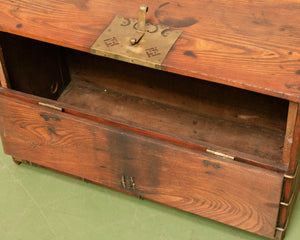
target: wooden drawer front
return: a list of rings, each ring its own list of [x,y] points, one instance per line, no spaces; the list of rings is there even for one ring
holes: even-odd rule
[[[135,195],[186,211],[206,217],[255,233],[272,238],[274,234],[279,205],[282,183],[282,174],[226,159],[218,158],[211,155],[195,151],[116,128],[81,118],[45,107],[8,96],[0,95],[1,133],[5,152],[13,156],[34,162],[43,166],[84,178],[117,190],[129,192]]]

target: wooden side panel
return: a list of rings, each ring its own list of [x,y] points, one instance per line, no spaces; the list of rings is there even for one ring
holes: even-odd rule
[[[194,0],[187,1],[179,0],[145,1],[149,6],[147,21],[156,24],[162,24],[177,29],[182,29],[183,33],[163,63],[164,70],[191,76],[250,90],[288,99],[296,102],[300,102],[300,69],[299,65],[300,53],[300,16],[299,12],[300,4],[298,0],[280,1],[269,0],[255,1],[242,0],[236,1],[222,0],[218,1],[204,0],[200,1]],[[97,0],[70,0],[60,1],[38,0],[0,0],[0,30],[88,52],[94,42],[117,14],[127,17],[137,17],[137,11],[140,1],[128,0],[119,1]]]
[[[290,102],[289,105],[288,117],[287,119],[286,132],[284,144],[283,153],[283,163],[285,164],[289,164],[291,156],[291,152],[293,141],[295,127],[297,115],[298,113],[298,103]]]
[[[280,212],[278,222],[278,226],[282,228],[286,228],[288,224],[293,209],[293,205],[299,190],[300,178],[299,170],[300,150],[299,146],[300,140],[300,113],[298,104],[294,103],[292,107],[292,115],[295,120],[289,123],[293,125],[293,131],[290,137],[292,139],[290,148],[286,155],[288,154],[289,158],[289,168],[287,174],[291,176],[295,176],[295,178],[288,178],[284,180],[282,198],[282,202],[289,203],[289,206],[280,206]]]
[[[16,99],[8,96],[0,95],[1,134],[5,152],[16,157],[25,159],[46,167],[84,178],[105,186],[139,196],[157,202],[228,224],[255,233],[272,238],[275,230],[282,184],[282,174],[202,153],[122,130],[60,112]]]

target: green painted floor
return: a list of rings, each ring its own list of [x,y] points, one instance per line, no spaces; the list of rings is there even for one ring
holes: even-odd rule
[[[0,146],[0,240],[60,240],[64,239],[77,240],[175,240],[192,240],[207,239],[216,240],[267,239],[222,224],[177,210],[110,190],[44,169],[22,164],[18,166],[14,164],[9,156],[5,156]],[[300,239],[300,203],[299,198],[285,239],[290,240]]]

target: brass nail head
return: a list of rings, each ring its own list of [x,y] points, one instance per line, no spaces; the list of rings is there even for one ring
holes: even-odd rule
[[[141,11],[147,12],[148,10],[148,6],[144,4],[141,4],[139,8]]]
[[[131,38],[130,41],[131,45],[135,45],[137,41],[136,40],[135,38]]]

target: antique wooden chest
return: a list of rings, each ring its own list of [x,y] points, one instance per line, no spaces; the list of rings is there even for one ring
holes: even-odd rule
[[[0,78],[1,82],[0,97],[1,136],[5,152],[13,157],[15,163],[28,162],[80,178],[120,191],[231,225],[270,238],[281,239],[285,233],[298,190],[297,157],[300,133],[300,4],[298,0],[283,1],[265,0],[213,1],[209,0],[199,1],[162,1],[54,0],[0,0]]]

